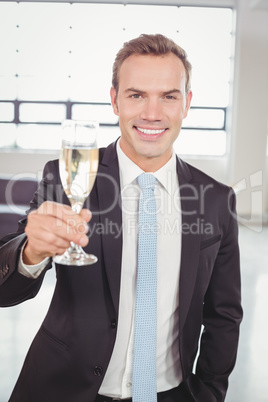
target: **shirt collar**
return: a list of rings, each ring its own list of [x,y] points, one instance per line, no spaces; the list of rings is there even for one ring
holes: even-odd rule
[[[117,140],[117,149],[116,147],[119,164],[119,169],[121,185],[121,189],[128,185],[132,183],[139,175],[143,173],[143,170],[140,168],[129,158],[127,156],[122,150],[120,146],[120,138],[118,142]]]
[[[121,187],[123,188],[136,180],[138,176],[144,172],[141,168],[134,163],[122,150],[120,146],[120,138],[117,144],[117,153],[119,164]],[[174,150],[172,155],[168,162],[165,165],[155,172],[151,173],[156,177],[158,181],[166,190],[170,195],[178,188],[178,180],[176,168],[176,156]]]
[[[176,167],[176,155],[174,151],[173,151],[172,155],[168,162],[158,170],[154,173],[155,176],[160,184],[165,188],[167,192],[171,195],[175,192],[174,191],[178,189],[178,179]]]

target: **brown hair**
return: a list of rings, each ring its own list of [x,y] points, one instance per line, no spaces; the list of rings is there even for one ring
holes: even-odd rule
[[[152,55],[159,56],[166,55],[172,53],[176,55],[182,62],[184,66],[186,73],[186,93],[188,93],[190,89],[191,85],[191,72],[192,68],[191,64],[188,59],[185,51],[178,45],[172,40],[160,34],[150,35],[152,34],[142,34],[137,38],[133,39],[128,42],[124,43],[123,47],[119,51],[116,56],[113,66],[113,71],[112,84],[118,94],[119,80],[119,74],[120,68],[123,63],[126,59],[132,55]]]

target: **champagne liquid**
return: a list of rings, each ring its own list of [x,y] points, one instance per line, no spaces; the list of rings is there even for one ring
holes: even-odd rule
[[[68,146],[68,144],[63,144],[63,146],[60,158],[60,174],[62,183],[66,194],[69,199],[72,206],[76,204],[82,205],[89,194],[94,184],[98,167],[99,155],[98,149],[90,149],[86,147],[78,146]]]

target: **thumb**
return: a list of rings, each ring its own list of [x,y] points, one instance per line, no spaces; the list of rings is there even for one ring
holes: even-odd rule
[[[86,209],[82,209],[81,213],[80,213],[82,218],[85,222],[89,222],[91,219],[92,218],[92,214],[90,210]]]

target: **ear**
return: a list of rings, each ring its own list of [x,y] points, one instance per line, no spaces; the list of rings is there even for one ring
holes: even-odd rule
[[[193,94],[192,95],[192,91],[189,91],[186,96],[186,102],[184,114],[184,118],[186,118],[188,114],[188,110],[189,111],[192,98]]]
[[[110,92],[111,102],[113,109],[114,112],[118,117],[119,113],[117,102],[117,95],[116,91],[114,87],[111,87]]]

